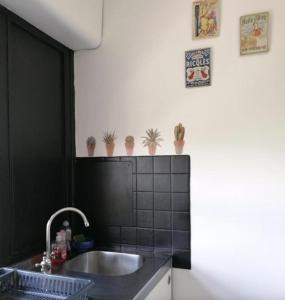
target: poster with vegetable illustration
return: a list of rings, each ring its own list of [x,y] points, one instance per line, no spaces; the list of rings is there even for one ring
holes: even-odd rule
[[[243,55],[269,51],[268,50],[269,48],[268,45],[268,32],[269,12],[264,12],[260,13],[243,16],[240,19],[240,54]]]
[[[192,27],[192,35],[193,39],[202,39],[211,37],[215,37],[219,35],[220,25],[220,15],[219,13],[220,9],[219,4],[219,0],[201,0],[193,2],[192,13],[192,20],[193,18]]]
[[[207,86],[211,85],[211,48],[206,48],[204,49],[190,50],[185,52],[185,65],[186,87],[189,88],[196,87]]]

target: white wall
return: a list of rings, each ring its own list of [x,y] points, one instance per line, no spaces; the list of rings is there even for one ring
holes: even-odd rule
[[[192,271],[176,270],[174,292],[175,299],[273,300],[285,299],[285,186],[285,84],[284,80],[285,58],[284,18],[285,0],[222,0],[222,20],[220,37],[201,41],[191,41],[191,0],[105,0],[103,44],[97,50],[77,52],[75,58],[76,109],[76,139],[78,156],[86,156],[85,143],[87,136],[94,135],[97,139],[97,155],[104,155],[104,146],[101,140],[104,129],[116,129],[118,137],[115,155],[125,154],[123,143],[124,136],[132,133],[138,140],[148,127],[160,128],[165,141],[158,154],[173,154],[173,126],[181,120],[186,127],[186,153],[191,154],[192,160],[191,198],[192,206]],[[239,57],[239,17],[245,14],[270,10],[272,31],[270,53]],[[213,48],[213,78],[212,87],[184,89],[184,50],[209,46]],[[146,150],[137,139],[136,154],[145,154]]]

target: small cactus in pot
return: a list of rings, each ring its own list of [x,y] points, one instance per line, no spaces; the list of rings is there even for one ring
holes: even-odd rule
[[[174,142],[176,154],[182,154],[183,152],[183,148],[185,143],[184,138],[185,133],[185,129],[182,125],[182,123],[180,123],[176,126],[175,127],[174,132],[175,140]]]
[[[151,128],[151,129],[146,130],[146,136],[142,137],[143,138],[143,142],[144,147],[148,147],[149,153],[149,155],[153,155],[152,156],[156,154],[156,150],[157,146],[161,147],[160,143],[158,143],[164,140],[159,136],[161,136],[160,132],[156,129]]]
[[[133,155],[134,145],[135,147],[134,138],[133,136],[127,136],[125,139],[125,144],[126,152],[128,156],[132,156]]]
[[[91,136],[89,136],[86,141],[86,143],[88,155],[90,157],[94,156],[95,149],[96,145],[96,141],[95,137]]]
[[[115,135],[115,131],[111,132],[106,131],[103,136],[103,140],[105,144],[107,155],[108,156],[113,156],[115,145],[114,140],[115,142],[116,137]]]

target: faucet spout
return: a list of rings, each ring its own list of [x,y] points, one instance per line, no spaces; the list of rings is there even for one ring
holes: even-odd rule
[[[51,240],[50,233],[51,225],[55,217],[63,212],[70,211],[78,213],[82,218],[84,223],[85,227],[89,227],[89,223],[84,213],[78,209],[73,207],[65,207],[67,208],[63,208],[55,212],[50,218],[47,223],[46,228],[46,253],[41,264],[43,272],[44,271],[47,269],[50,269],[51,265],[51,243],[50,238]]]

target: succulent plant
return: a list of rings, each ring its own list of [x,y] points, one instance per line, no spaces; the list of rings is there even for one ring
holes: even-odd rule
[[[182,123],[180,123],[176,126],[175,127],[174,132],[175,140],[178,141],[183,141],[185,133],[185,129],[182,125]]]
[[[147,136],[142,137],[143,141],[142,144],[143,142],[144,147],[149,146],[162,146],[158,143],[164,140],[159,136],[161,136],[160,131],[159,133],[157,129],[154,129],[153,128],[146,130],[146,132]]]
[[[95,137],[91,136],[89,136],[86,141],[86,144],[89,145],[95,145],[96,144],[96,140]]]
[[[134,137],[132,136],[127,136],[125,139],[125,143],[129,145],[135,144],[134,143]]]
[[[106,131],[103,136],[103,140],[105,143],[106,144],[114,144],[114,140],[116,139],[115,132],[116,131],[110,132]]]

